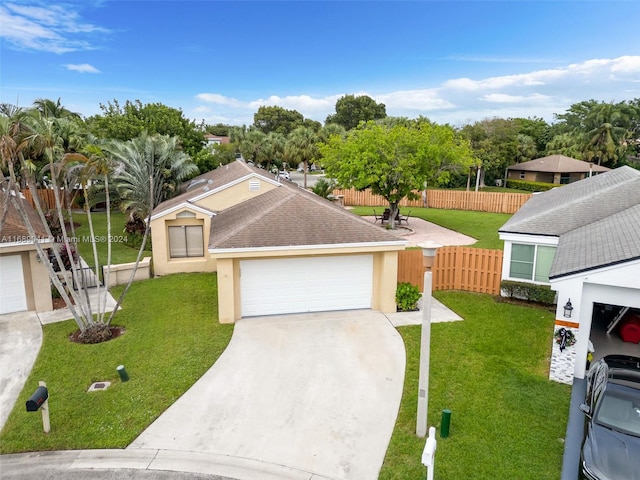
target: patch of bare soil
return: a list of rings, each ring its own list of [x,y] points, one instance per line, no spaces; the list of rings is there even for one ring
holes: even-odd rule
[[[83,344],[95,344],[104,342],[116,338],[125,333],[125,327],[100,324],[96,324],[91,326],[82,333],[79,329],[69,336],[70,341]]]
[[[52,299],[53,307],[54,310],[66,308],[67,306],[63,298],[59,297],[61,298],[54,298]]]

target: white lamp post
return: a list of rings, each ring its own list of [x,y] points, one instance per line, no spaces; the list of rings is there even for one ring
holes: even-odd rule
[[[432,273],[431,269],[433,265],[437,249],[443,246],[434,242],[426,242],[419,245],[422,249],[423,257],[423,263],[425,268],[422,310],[422,321],[421,334],[418,395],[417,410],[417,420],[416,433],[418,437],[425,437],[427,433],[427,422],[428,400],[430,348],[432,292]]]

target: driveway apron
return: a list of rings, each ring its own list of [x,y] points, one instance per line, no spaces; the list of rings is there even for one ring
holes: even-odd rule
[[[4,425],[11,411],[30,374],[42,344],[43,337],[41,325],[36,312],[20,312],[0,315],[0,430]],[[34,384],[34,391],[38,385]]]
[[[214,366],[130,445],[128,449],[182,450],[220,455],[291,468],[333,479],[373,480],[377,479],[394,426],[401,398],[404,379],[405,351],[402,338],[382,313],[366,310],[242,319],[236,323],[231,342]]]

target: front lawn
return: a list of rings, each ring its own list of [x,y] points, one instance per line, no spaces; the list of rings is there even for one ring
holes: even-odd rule
[[[455,480],[464,479],[485,480],[542,479],[557,480],[560,476],[571,389],[567,386],[549,381],[548,376],[553,313],[543,309],[496,302],[493,296],[465,292],[443,291],[433,295],[465,319],[461,322],[432,324],[431,368],[429,396],[429,426],[437,426],[437,442],[435,478],[439,480]],[[425,470],[420,461],[425,441],[415,436],[421,326],[399,327],[407,352],[407,365],[403,397],[396,425],[380,476],[382,480],[395,479],[424,478]],[[444,440],[438,436],[442,409],[452,410],[450,436]]]
[[[123,326],[126,330],[122,336],[102,344],[86,345],[71,343],[67,337],[77,329],[73,320],[44,326],[44,342],[33,370],[0,436],[0,453],[29,451],[75,449],[124,448],[210,368],[225,349],[231,337],[233,325],[219,325],[217,310],[217,286],[215,274],[179,274],[133,283],[124,301],[123,308],[114,318],[114,325]],[[51,433],[42,433],[41,413],[26,413],[25,402],[37,386],[40,379],[46,382],[50,393]],[[86,393],[89,386],[96,381],[111,381],[111,386],[105,391]],[[131,381],[122,383],[115,368],[121,364],[125,365]],[[114,289],[115,296],[121,293],[119,287]]]
[[[503,241],[499,240],[498,230],[512,215],[505,214],[471,211],[425,208],[405,207],[401,209],[404,215],[409,212],[411,217],[417,217],[441,226],[469,236],[479,240],[474,244],[470,246],[474,248],[497,249],[503,250]],[[372,216],[374,208],[380,215],[381,207],[364,207],[360,206],[353,208],[352,212],[362,216]],[[409,220],[409,228],[411,225],[411,220]]]
[[[111,264],[135,262],[139,247],[132,247],[125,241],[128,237],[124,230],[128,215],[114,210],[111,214],[111,225],[112,249]],[[77,250],[90,267],[94,267],[94,258],[88,219],[86,214],[81,212],[73,212],[74,222],[81,224],[76,228]],[[92,212],[91,216],[93,221],[94,233],[100,266],[107,264],[107,216],[105,212]],[[147,244],[147,248],[142,257],[151,256],[150,239]]]

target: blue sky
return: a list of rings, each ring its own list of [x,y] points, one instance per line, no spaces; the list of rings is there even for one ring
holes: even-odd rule
[[[553,113],[563,113],[570,105],[584,100],[619,101],[640,98],[640,1],[446,1],[201,1],[69,0],[3,0],[0,6],[0,101],[29,107],[36,98],[61,99],[63,106],[87,116],[100,113],[100,103],[140,99],[144,103],[159,102],[182,110],[186,117],[207,123],[252,124],[254,114],[261,105],[276,105],[300,111],[305,117],[322,122],[335,111],[335,100],[346,94],[365,94],[386,105],[388,115],[414,117],[422,115],[440,123],[461,124],[494,117],[540,117],[553,122]]]

